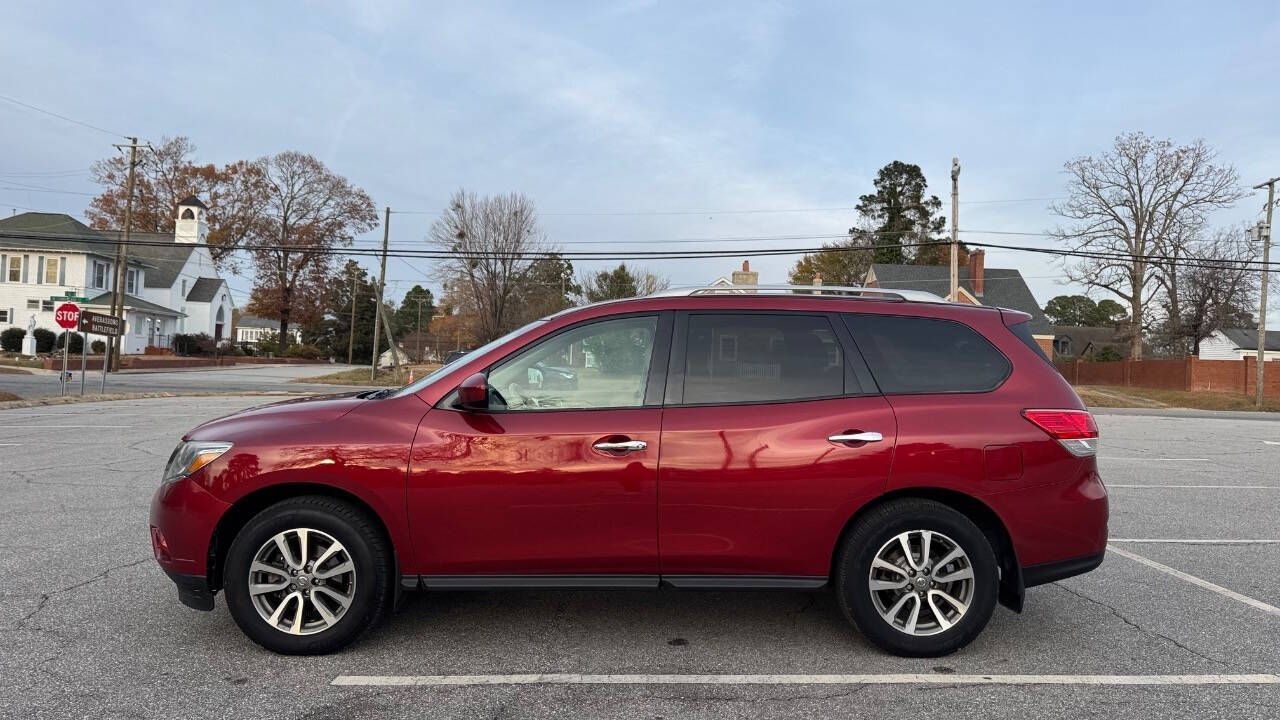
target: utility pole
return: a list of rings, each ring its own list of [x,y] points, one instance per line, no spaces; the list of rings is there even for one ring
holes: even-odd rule
[[[127,277],[128,247],[131,235],[131,221],[137,160],[137,137],[129,137],[130,142],[128,146],[130,151],[128,172],[126,184],[126,208],[122,242],[117,246],[115,266],[112,279],[112,292],[111,315],[123,318],[124,308],[124,290]],[[109,364],[112,370],[118,370],[121,342],[113,344],[111,354],[104,358],[104,363]],[[115,148],[122,149],[126,146],[117,144]]]
[[[423,299],[420,295],[417,299],[418,307],[416,337],[417,335],[416,346],[416,363],[422,363],[422,329],[421,325],[422,311],[422,305]]]
[[[1274,177],[1253,187],[1255,189],[1268,188],[1265,225],[1258,228],[1263,245],[1259,316],[1257,336],[1257,347],[1255,405],[1262,406],[1264,397],[1267,295],[1270,271],[1269,256],[1273,210],[1275,202],[1275,184],[1280,181],[1280,177]]]
[[[389,235],[389,225],[391,210],[389,206],[385,208],[384,225],[384,238],[381,257],[381,266],[376,299],[375,321],[370,379],[375,381],[379,356],[378,352],[380,325],[382,316],[385,282],[385,276]],[[392,344],[394,349],[394,338],[388,337]],[[393,348],[392,356],[395,361],[395,353]]]
[[[357,285],[357,276],[356,268],[352,266],[352,301],[349,331],[348,365],[353,364],[353,349],[356,307]]]
[[[951,173],[952,189],[950,263],[950,294],[949,299],[954,302],[958,299],[958,179],[960,172],[960,165],[957,157],[953,157]]]

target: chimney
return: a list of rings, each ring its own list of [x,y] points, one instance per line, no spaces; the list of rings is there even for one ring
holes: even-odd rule
[[[970,252],[968,256],[968,273],[971,285],[975,296],[981,298],[984,293],[984,252],[981,248]]]
[[[759,273],[755,271],[750,270],[749,261],[743,260],[741,271],[733,271],[731,281],[733,285],[759,285]]]

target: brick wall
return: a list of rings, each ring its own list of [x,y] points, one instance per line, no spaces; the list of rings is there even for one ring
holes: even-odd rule
[[[1127,386],[1177,390],[1231,392],[1254,394],[1256,358],[1250,357],[1243,360],[1201,360],[1195,356],[1182,359],[1157,359],[1137,361],[1092,362],[1073,360],[1057,360],[1054,365],[1071,384]],[[1267,362],[1264,391],[1265,395],[1280,397],[1280,362]]]

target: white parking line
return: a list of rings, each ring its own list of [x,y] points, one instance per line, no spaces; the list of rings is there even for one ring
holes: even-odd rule
[[[102,430],[113,428],[132,428],[134,425],[118,425],[111,423],[103,425],[20,425],[9,423],[11,424],[0,424],[0,428],[39,429],[47,429],[52,430],[56,429],[65,430],[73,429],[90,428]]]
[[[1098,456],[1098,460],[1117,461],[1125,461],[1129,460],[1147,462],[1211,462],[1212,458],[1190,458],[1168,457],[1151,457],[1133,456],[1129,457],[1113,456]]]
[[[389,676],[339,675],[330,684],[337,686],[441,686],[601,684],[624,685],[879,685],[1155,685],[1280,685],[1280,674],[1163,675],[991,675],[895,674],[829,675],[818,674],[754,675],[681,674],[591,674],[549,673],[542,674]]]
[[[1214,544],[1235,545],[1255,545],[1280,544],[1280,540],[1274,539],[1161,539],[1139,538],[1109,538],[1108,542],[1151,544],[1189,544],[1210,545]]]
[[[1257,609],[1270,614],[1280,616],[1280,608],[1244,595],[1178,570],[1145,557],[1116,547],[1108,544],[1108,551],[1135,561],[1154,569]]]
[[[1280,485],[1199,485],[1177,484],[1118,484],[1106,482],[1106,488],[1146,488],[1163,489],[1167,488],[1184,489],[1247,489],[1280,490]]]

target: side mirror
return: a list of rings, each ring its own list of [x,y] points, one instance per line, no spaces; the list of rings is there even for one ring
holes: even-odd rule
[[[463,409],[473,411],[483,411],[488,409],[488,389],[486,376],[482,373],[475,373],[462,382],[458,389],[459,404]]]

